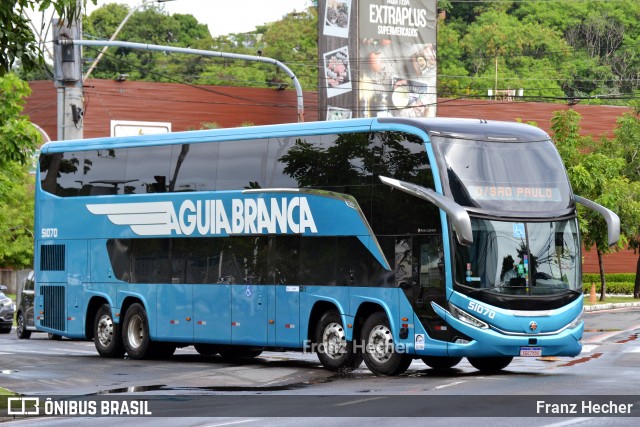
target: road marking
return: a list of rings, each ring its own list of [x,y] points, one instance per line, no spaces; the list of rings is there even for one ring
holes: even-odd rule
[[[544,425],[544,427],[562,427],[571,425],[584,423],[585,421],[590,420],[593,418],[581,417],[583,418],[575,418],[557,423]]]
[[[610,338],[623,333],[627,333],[636,329],[640,329],[640,324],[638,324],[624,330],[608,332],[603,334],[592,337],[582,341],[589,343],[600,343]]]
[[[599,347],[599,345],[595,345],[588,344],[584,345],[583,344],[582,353],[587,353],[593,351],[594,349]]]
[[[438,386],[437,386],[433,388],[437,390],[452,386],[458,385],[467,382],[465,381],[458,381],[456,382],[455,382]]]
[[[245,423],[256,421],[260,420],[258,419],[246,419],[248,420],[244,420],[232,421],[223,423],[215,424],[205,424],[209,427],[217,427]]]
[[[375,397],[367,398],[356,400],[336,404],[333,406],[345,406],[349,405],[362,403],[370,401],[378,400],[387,398],[385,397],[387,396],[383,396],[379,397]]]

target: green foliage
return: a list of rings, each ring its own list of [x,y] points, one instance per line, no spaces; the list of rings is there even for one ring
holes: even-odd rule
[[[609,282],[607,279],[606,284],[606,294],[633,295],[634,286],[634,282],[627,281],[625,282]],[[599,278],[598,280],[589,282],[583,282],[583,293],[589,294],[591,290],[591,285],[593,282],[596,286],[596,292],[602,294],[602,286]]]
[[[5,74],[0,80],[0,204],[2,208],[0,212],[0,266],[7,267],[22,268],[31,264],[33,249],[33,198],[32,194],[33,178],[28,172],[32,152],[41,141],[41,135],[25,116],[21,115],[25,97],[31,93],[27,83],[20,80],[13,74]]]
[[[15,75],[10,73],[0,77],[0,167],[4,167],[8,163],[14,162],[25,165],[42,137],[26,116],[22,116],[24,98],[31,93],[29,86]]]
[[[630,115],[623,116],[618,122],[614,138],[596,143],[590,138],[580,136],[580,115],[572,110],[557,113],[552,120],[552,128],[556,144],[565,164],[574,193],[591,200],[616,212],[620,218],[620,241],[616,248],[608,248],[606,225],[604,219],[596,212],[578,206],[580,227],[584,248],[595,247],[599,258],[605,253],[626,246],[637,249],[640,244],[640,184],[633,168],[627,166],[634,161],[638,151],[633,148],[633,142],[628,139],[636,137],[638,129],[637,117]],[[601,295],[605,294],[608,284],[604,278],[604,271],[601,271],[597,284],[602,282]],[[635,289],[634,294],[640,293],[640,285]],[[614,292],[611,287],[607,292]]]
[[[132,80],[163,81],[177,80],[193,82],[203,70],[207,59],[201,56],[171,53],[167,54],[126,48],[110,48],[92,73],[92,77],[110,79],[121,73],[127,73]],[[212,41],[207,25],[198,23],[197,19],[191,15],[179,14],[167,15],[159,5],[146,5],[142,8],[134,12],[118,34],[117,39],[133,42],[180,47],[189,47],[195,49],[209,49]],[[109,39],[130,11],[125,5],[112,3],[104,5],[83,20],[83,30],[86,38]],[[103,48],[85,48],[85,56],[96,54]]]
[[[581,98],[582,102],[624,104],[629,101],[619,99],[622,94],[633,95],[640,87],[637,76],[640,71],[640,57],[637,53],[640,39],[640,9],[636,0],[545,2],[540,1],[454,2],[447,9],[447,19],[438,23],[439,93],[446,96],[484,95],[489,87],[498,89],[523,89],[526,98],[545,99]],[[459,55],[452,55],[453,48],[450,43],[460,39],[465,50]]]
[[[43,11],[52,6],[60,17],[69,18],[78,16],[81,12],[77,0],[1,0],[0,5],[0,49],[0,77],[10,71],[15,64],[19,62],[25,71],[33,70],[44,65],[43,55],[36,42],[34,33],[24,12],[28,10],[34,10]],[[97,0],[90,0],[95,4]]]
[[[34,204],[32,188],[34,184],[33,177],[28,172],[28,166],[22,166],[15,162],[6,162],[0,170],[0,202],[3,207],[0,211],[0,266],[19,269],[28,267],[32,263],[33,251],[33,216]]]
[[[636,273],[609,273],[605,275],[607,284],[615,282],[629,282],[633,283],[636,278]],[[583,283],[588,284],[595,283],[599,283],[600,279],[599,273],[583,273]]]
[[[288,65],[296,75],[301,85],[307,89],[315,89],[317,85],[317,10],[312,7],[305,12],[288,14],[280,21],[260,27],[254,33],[225,35],[212,39],[206,25],[201,24],[191,15],[167,15],[160,6],[148,5],[141,10],[134,12],[119,34],[118,39],[134,42],[166,45],[257,56],[259,50],[261,55],[276,59]],[[111,48],[92,75],[97,78],[112,78],[120,73],[127,73],[131,80],[162,81],[183,81],[201,84],[253,87],[275,86],[285,82],[292,86],[290,79],[279,67],[266,63],[170,53],[166,54],[121,48]],[[94,12],[83,21],[85,37],[108,39],[129,12],[128,7],[117,4],[107,4]],[[85,55],[90,55],[91,50],[85,48]]]

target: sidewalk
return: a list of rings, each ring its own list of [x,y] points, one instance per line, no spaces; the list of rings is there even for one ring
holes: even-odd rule
[[[587,312],[605,310],[620,308],[636,307],[640,307],[640,302],[636,302],[620,303],[606,303],[606,302],[590,306],[586,305],[584,307],[584,311]]]

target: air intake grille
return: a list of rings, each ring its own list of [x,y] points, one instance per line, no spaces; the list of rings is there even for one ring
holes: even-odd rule
[[[41,245],[40,262],[40,271],[65,271],[65,245],[57,244],[52,245]]]
[[[41,286],[40,291],[44,304],[44,318],[41,322],[42,326],[61,331],[65,331],[65,294],[63,286]]]

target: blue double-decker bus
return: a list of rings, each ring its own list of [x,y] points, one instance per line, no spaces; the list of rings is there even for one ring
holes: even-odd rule
[[[100,356],[140,359],[171,356],[176,348],[192,345],[202,354],[218,354],[229,360],[257,357],[262,351],[314,351],[325,368],[338,371],[354,370],[364,361],[372,372],[382,375],[400,375],[415,358],[438,370],[453,367],[464,357],[480,371],[496,371],[507,367],[514,357],[574,356],[580,353],[583,330],[582,313],[581,252],[576,202],[603,213],[608,223],[610,245],[618,240],[619,220],[613,212],[573,194],[563,164],[547,133],[526,124],[458,119],[408,119],[380,118],[197,131],[143,136],[52,142],[42,147],[36,189],[35,256],[37,328],[66,337],[93,340]]]

